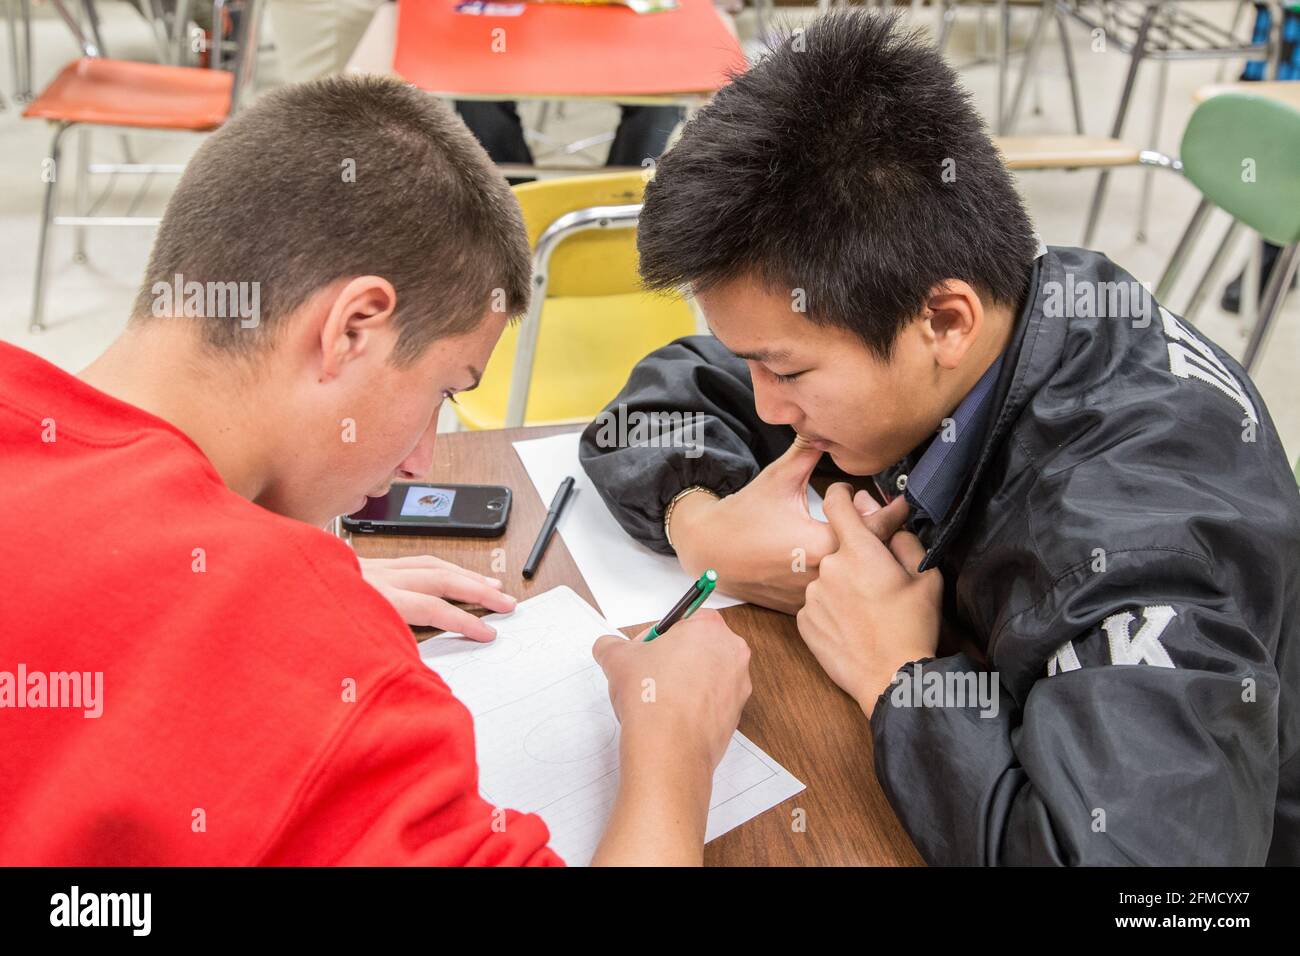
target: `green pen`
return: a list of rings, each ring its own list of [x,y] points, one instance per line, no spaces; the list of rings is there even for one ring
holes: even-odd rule
[[[666,633],[669,628],[679,621],[688,618],[705,602],[716,586],[718,576],[715,570],[707,569],[665,616],[650,630],[644,640],[648,642]]]

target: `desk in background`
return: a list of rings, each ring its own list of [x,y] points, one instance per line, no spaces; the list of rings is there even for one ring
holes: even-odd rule
[[[587,97],[617,102],[696,105],[728,82],[728,71],[744,71],[748,64],[735,38],[710,0],[678,0],[678,9],[639,15],[624,7],[528,4],[519,16],[476,16],[455,13],[453,0],[399,2],[393,69],[410,83],[439,95],[460,99],[558,99]]]

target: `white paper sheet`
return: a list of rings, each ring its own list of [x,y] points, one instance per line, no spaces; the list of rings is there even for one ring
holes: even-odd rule
[[[495,806],[540,814],[550,830],[552,847],[569,865],[588,865],[611,812],[619,781],[618,724],[610,704],[605,676],[590,654],[597,637],[618,632],[570,589],[562,586],[520,603],[513,613],[487,615],[499,634],[494,642],[485,645],[450,634],[431,638],[420,644],[421,660],[438,673],[473,714],[481,794]],[[713,839],[803,790],[804,785],[737,731],[715,773],[705,841]]]
[[[675,557],[656,553],[630,537],[614,519],[580,464],[578,457],[578,432],[516,442],[514,446],[544,504],[548,506],[565,476],[575,478],[574,494],[556,526],[605,618],[619,628],[658,621],[695,580],[682,571]],[[739,600],[717,591],[703,606],[720,609],[738,604]],[[808,488],[810,511],[816,519],[825,520],[820,495]]]

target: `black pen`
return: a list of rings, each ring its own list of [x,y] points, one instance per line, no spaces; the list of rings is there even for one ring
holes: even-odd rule
[[[554,532],[560,516],[571,494],[575,481],[570,475],[562,481],[554,497],[540,531],[521,573],[526,580],[532,578]]]

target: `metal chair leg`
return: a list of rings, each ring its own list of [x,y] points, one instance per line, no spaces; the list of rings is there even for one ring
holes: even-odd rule
[[[1183,314],[1189,321],[1193,321],[1209,289],[1217,286],[1218,279],[1233,243],[1241,227],[1239,221],[1233,220],[1228,227],[1210,262],[1202,273]]]
[[[9,78],[13,85],[13,95],[14,101],[18,100],[18,87],[23,82],[18,76],[18,25],[17,14],[13,12],[14,0],[4,0],[4,14],[5,26],[9,34]],[[4,109],[4,100],[0,98],[0,109]]]
[[[33,49],[31,14],[31,0],[20,0],[20,5],[22,16],[22,84],[15,89],[15,98],[18,102],[29,103],[34,100],[32,53]]]
[[[22,83],[20,63],[21,56],[19,50],[17,15],[15,8],[16,0],[5,0],[5,7],[10,57],[11,77],[15,100],[18,101]]]
[[[4,0],[6,15],[14,103],[19,104],[31,102],[34,97],[31,59],[32,49],[30,0]],[[5,108],[0,98],[0,111]]]
[[[166,22],[166,15],[161,0],[145,0],[139,7],[145,15],[154,37],[154,41],[158,54],[158,62],[163,64],[170,63],[170,42]]]
[[[1158,283],[1155,295],[1157,301],[1164,302],[1177,279],[1191,250],[1195,244],[1213,207],[1208,199],[1202,198],[1172,254],[1167,266]]]
[[[62,139],[69,126],[61,123],[57,125],[51,144],[49,158],[51,162],[50,176],[46,186],[41,224],[38,239],[32,309],[29,331],[35,334],[45,330],[43,307],[50,232],[53,222],[56,191],[60,173],[59,166],[61,153]]]
[[[89,30],[98,51],[97,55],[108,57],[108,53],[103,42],[98,12],[92,0],[83,0],[82,6]]]
[[[936,45],[940,52],[946,52],[946,46],[950,36],[952,23],[957,14],[955,0],[943,0],[940,27],[936,41]]]
[[[77,146],[76,150],[77,164],[74,191],[75,196],[74,207],[79,218],[89,215],[89,186],[88,182],[91,144],[91,134],[88,128],[82,127],[77,130]],[[73,260],[79,264],[83,264],[87,261],[86,246],[86,226],[77,224],[74,228],[75,242]]]
[[[1073,54],[1070,45],[1066,20],[1058,8],[1053,11],[1061,47],[1067,77],[1076,132],[1079,136],[1084,134],[1084,122],[1077,76],[1075,69]]]
[[[1260,304],[1258,317],[1252,329],[1241,363],[1248,373],[1252,373],[1259,357],[1266,337],[1284,302],[1292,280],[1300,263],[1300,244],[1292,244],[1281,251],[1276,259]]]
[[[172,49],[172,62],[177,65],[187,65],[189,61],[188,52],[190,12],[191,0],[178,0],[174,14],[171,39]]]
[[[1252,329],[1256,327],[1260,311],[1260,290],[1262,270],[1262,242],[1253,237],[1254,241],[1248,243],[1249,250],[1242,277],[1238,317],[1243,329]]]
[[[1157,85],[1157,92],[1154,100],[1148,146],[1151,149],[1157,149],[1159,141],[1159,129],[1164,110],[1167,93],[1169,61],[1165,59],[1158,62]],[[1149,166],[1143,174],[1144,178],[1140,197],[1138,226],[1136,236],[1137,242],[1146,242],[1154,184],[1155,169]]]
[[[1007,111],[1007,80],[1009,71],[1010,13],[1008,0],[997,0],[996,47],[997,89],[996,128],[999,135],[1005,135]]]
[[[1154,19],[1160,8],[1152,4],[1145,12],[1137,32],[1124,85],[1110,135],[1114,139],[1121,138],[1141,62],[1145,57],[1147,37]],[[1098,177],[1082,242],[1083,247],[1091,247],[1104,202],[1110,175],[1109,170],[1103,170]]]
[[[1055,0],[1045,0],[1035,24],[1025,55],[1015,92],[1006,113],[1004,127],[1008,136],[1014,131],[1030,78],[1034,72],[1048,19],[1055,14]]]

